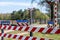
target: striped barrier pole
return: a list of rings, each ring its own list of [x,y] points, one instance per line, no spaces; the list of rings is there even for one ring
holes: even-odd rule
[[[58,8],[57,5],[58,7],[58,2],[59,1],[55,0],[54,7],[54,26],[57,27],[57,17],[58,11],[57,13]]]
[[[28,23],[18,23],[18,25],[22,27],[23,26],[29,26]]]
[[[3,37],[16,39],[25,40],[54,40],[52,39],[44,38],[32,37],[19,35],[9,34],[4,33],[0,33],[0,36]]]
[[[45,28],[35,27],[25,27],[27,26],[20,27],[16,26],[12,26],[0,25],[0,29],[13,30],[23,31],[32,32],[37,32],[50,34],[60,34],[60,28],[47,28],[49,27]]]

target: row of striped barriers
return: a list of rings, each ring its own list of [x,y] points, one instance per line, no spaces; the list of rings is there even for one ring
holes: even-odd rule
[[[4,25],[0,25],[0,29],[11,30],[15,30],[22,31],[33,32],[37,32],[49,34],[60,34],[60,28],[45,28],[35,27],[23,26],[16,26]],[[3,37],[16,39],[25,40],[52,40],[54,39],[43,38],[33,37],[20,35],[9,34],[5,33],[0,33],[0,36]]]

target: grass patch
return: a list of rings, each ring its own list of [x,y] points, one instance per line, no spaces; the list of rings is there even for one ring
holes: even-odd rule
[[[46,38],[51,38],[55,40],[60,40],[60,34],[47,34],[37,33],[33,33],[34,38],[35,37]],[[13,31],[11,32],[7,33],[9,34],[14,34],[23,33],[20,31]],[[17,39],[5,38],[7,40],[15,40]],[[25,36],[29,36],[29,34],[25,34]]]
[[[10,31],[12,32],[8,32],[8,34],[16,34],[22,31]]]
[[[60,40],[60,34],[47,34],[37,33],[33,33],[34,38],[35,37],[46,38],[51,38],[55,40]],[[30,36],[28,34],[25,36]]]

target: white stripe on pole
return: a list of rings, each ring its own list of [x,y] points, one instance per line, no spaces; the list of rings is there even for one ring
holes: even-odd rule
[[[4,34],[3,32],[1,36],[2,36],[3,38]]]
[[[17,27],[16,30],[17,30],[21,27]]]
[[[15,38],[18,39],[19,39],[20,36],[19,35]]]
[[[5,28],[4,27],[4,26],[3,24],[1,29]]]
[[[20,31],[24,31],[26,28],[26,26],[23,26],[23,29]]]
[[[25,40],[26,36],[25,36],[21,39],[24,40]]]
[[[40,28],[38,26],[37,29],[33,32],[38,32]]]
[[[11,30],[13,30],[14,26],[12,26]]]
[[[8,35],[7,33],[6,38],[8,38],[9,34]]]
[[[30,32],[33,28],[32,26],[31,26],[28,31]]]
[[[6,30],[8,30],[9,26],[6,26]]]
[[[30,37],[29,40],[32,40],[33,37]]]
[[[51,32],[51,33],[55,33],[57,30],[56,26]]]
[[[46,33],[46,31],[50,28],[45,28],[42,32],[42,33]]]
[[[13,38],[15,36],[13,35],[10,37]]]

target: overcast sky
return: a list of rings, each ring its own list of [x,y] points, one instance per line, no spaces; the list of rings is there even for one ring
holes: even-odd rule
[[[0,0],[0,13],[8,13],[6,12],[10,13],[15,10],[17,11],[21,9],[24,10],[24,9],[33,8],[33,7],[38,8],[45,13],[46,13],[45,9],[46,9],[45,5],[43,8],[37,5],[37,3],[35,3],[31,4],[31,0]]]

